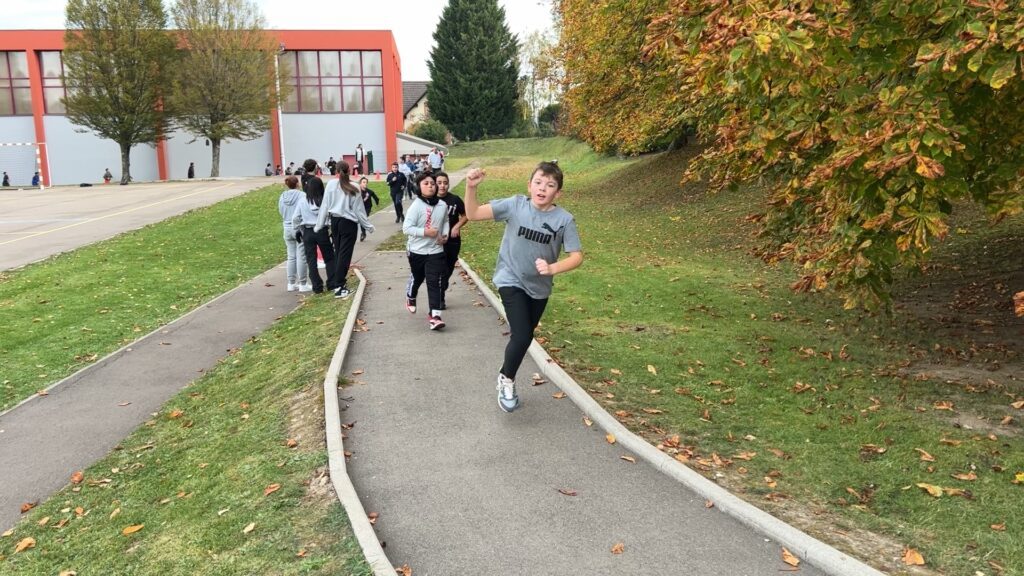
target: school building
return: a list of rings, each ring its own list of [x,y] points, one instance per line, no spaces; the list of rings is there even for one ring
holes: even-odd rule
[[[278,63],[289,72],[290,95],[279,110],[269,110],[272,128],[255,141],[226,141],[221,146],[220,173],[222,177],[263,176],[266,163],[299,165],[308,157],[323,162],[330,157],[353,160],[357,144],[373,157],[374,169],[386,173],[388,164],[398,158],[398,135],[403,129],[403,102],[400,59],[392,31],[272,30],[282,47]],[[100,182],[107,167],[118,181],[122,169],[118,145],[69,122],[65,115],[62,53],[64,30],[0,30],[0,169],[9,173],[12,186],[28,186],[36,166],[36,152],[44,186]],[[211,149],[205,139],[177,130],[155,145],[136,145],[131,151],[131,174],[135,181],[185,179],[190,162],[195,164],[196,178],[210,175]],[[18,143],[35,143],[39,146],[6,146]]]

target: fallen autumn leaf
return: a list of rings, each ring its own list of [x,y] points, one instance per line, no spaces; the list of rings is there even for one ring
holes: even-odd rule
[[[126,536],[130,535],[139,531],[144,528],[144,524],[137,525],[131,525],[126,527],[122,530],[122,534]]]
[[[799,558],[792,554],[787,548],[783,547],[782,550],[782,560],[787,564],[794,567],[798,566],[800,562]]]
[[[907,548],[904,552],[902,560],[904,564],[909,565],[924,565],[925,563],[923,556],[916,550],[911,548]]]
[[[611,549],[611,553],[616,555],[621,554],[624,552],[624,544],[620,542],[621,543],[616,543]]]
[[[15,553],[19,553],[31,548],[35,547],[36,543],[35,539],[31,537],[27,537],[18,542],[15,548]]]

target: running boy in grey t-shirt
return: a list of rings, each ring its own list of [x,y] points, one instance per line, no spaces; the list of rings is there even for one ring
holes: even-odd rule
[[[498,288],[510,329],[510,340],[505,349],[504,362],[497,378],[498,404],[503,411],[511,412],[519,406],[514,379],[533,337],[533,333],[540,320],[552,290],[554,275],[570,271],[581,265],[583,260],[580,240],[573,216],[555,203],[561,195],[563,175],[557,163],[541,162],[533,172],[528,183],[529,198],[519,195],[480,205],[477,199],[477,188],[485,176],[484,170],[474,169],[467,174],[465,201],[467,217],[471,220],[493,220],[506,222],[493,281]],[[557,260],[563,250],[568,254],[564,259]]]

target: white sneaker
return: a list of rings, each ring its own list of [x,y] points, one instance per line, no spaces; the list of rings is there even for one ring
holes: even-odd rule
[[[508,378],[503,374],[499,372],[497,379],[497,398],[500,409],[505,412],[509,413],[515,411],[519,406],[519,398],[515,390],[515,384],[514,380]]]
[[[299,286],[298,284],[291,283],[287,284],[287,291],[291,292],[296,290],[300,287]]]
[[[311,284],[301,284],[298,286],[298,290],[300,293],[311,292],[313,289]]]

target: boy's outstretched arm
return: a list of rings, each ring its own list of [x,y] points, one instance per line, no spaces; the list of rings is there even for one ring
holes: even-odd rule
[[[536,259],[535,263],[538,273],[543,276],[550,276],[571,271],[580,266],[583,261],[583,254],[580,250],[573,252],[569,252],[567,256],[561,260],[550,264],[541,258]]]
[[[485,172],[480,169],[474,168],[469,171],[466,178],[466,196],[464,201],[466,209],[466,215],[469,220],[494,220],[493,211],[490,204],[480,205],[477,199],[477,187],[484,178]]]

